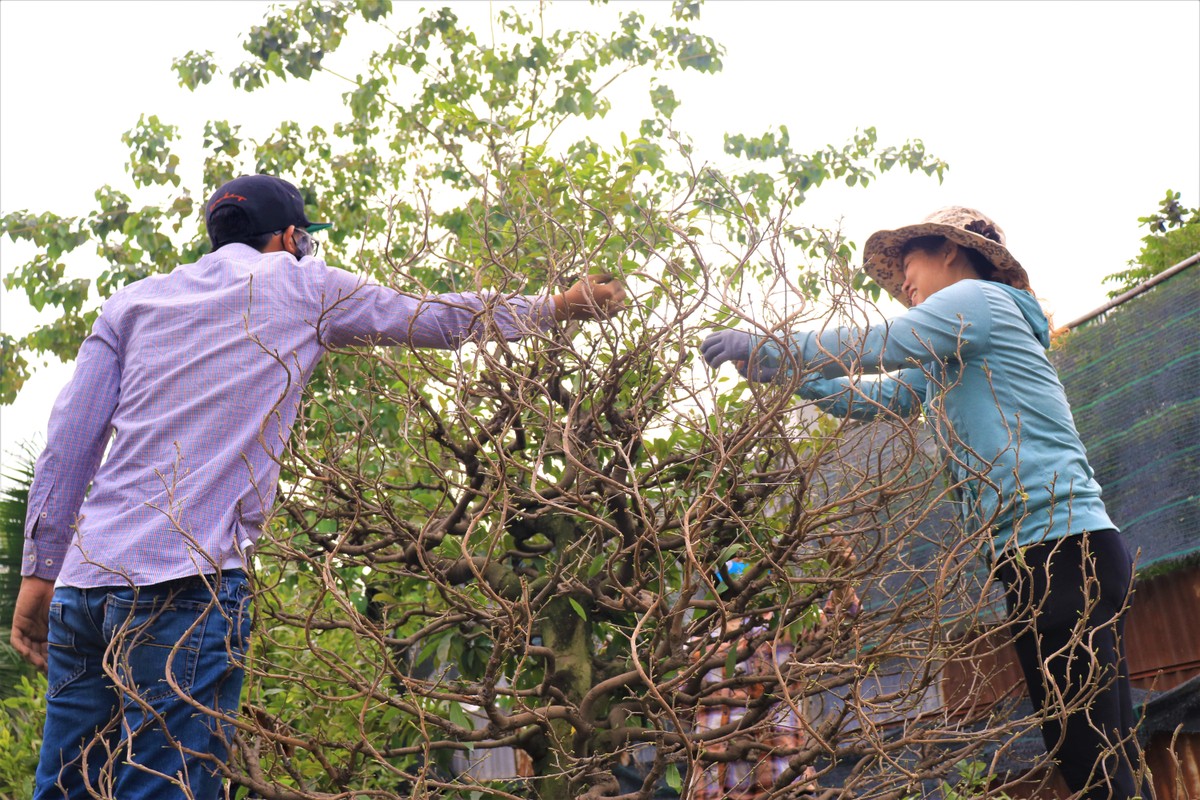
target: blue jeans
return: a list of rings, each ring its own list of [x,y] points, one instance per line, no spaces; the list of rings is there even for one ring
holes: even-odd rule
[[[247,578],[242,571],[226,571],[220,576],[196,576],[143,587],[57,588],[50,607],[47,715],[34,799],[103,797],[124,800],[183,798],[215,799],[222,790],[220,766],[227,759],[243,678],[243,661],[251,624]]]

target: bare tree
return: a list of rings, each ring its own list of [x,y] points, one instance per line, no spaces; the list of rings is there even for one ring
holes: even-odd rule
[[[990,529],[964,530],[942,501],[961,487],[944,478],[944,460],[919,421],[839,422],[806,411],[789,386],[749,386],[696,369],[697,336],[743,266],[784,276],[778,219],[714,268],[700,243],[677,233],[669,242],[638,235],[655,259],[629,280],[639,303],[614,321],[560,329],[517,345],[495,341],[454,354],[362,350],[328,362],[327,395],[310,398],[289,455],[282,512],[260,564],[260,634],[235,780],[273,797],[404,794],[561,797],[621,795],[613,769],[638,759],[644,768],[638,798],[723,763],[781,763],[771,796],[906,797],[1036,722],[999,714],[970,691],[947,691],[941,680],[947,664],[979,657],[979,644],[967,633],[993,621],[995,597],[987,592]],[[822,269],[833,312],[805,302],[782,326],[819,326],[830,316],[872,313],[843,280],[850,274],[832,246]],[[510,782],[482,782],[452,754],[479,759],[489,751],[528,754]],[[537,221],[512,237],[554,236],[554,246],[583,240],[583,232]],[[722,705],[732,711],[725,726],[698,726],[697,716]],[[560,262],[573,274],[589,263],[578,247]],[[487,268],[518,282],[500,250]],[[396,263],[397,285],[418,284],[410,264]],[[779,745],[780,714],[800,729]]]

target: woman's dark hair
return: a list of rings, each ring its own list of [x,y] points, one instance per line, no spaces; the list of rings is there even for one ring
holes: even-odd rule
[[[928,254],[933,254],[941,252],[949,240],[945,236],[935,235],[929,235],[911,239],[904,243],[901,250],[901,263],[911,253],[917,251]],[[976,249],[960,245],[959,246],[966,254],[970,264],[982,280],[996,281],[996,268],[991,261]]]
[[[242,243],[262,252],[276,232],[249,232],[249,221],[244,212],[235,206],[229,205],[220,207],[213,211],[208,220],[208,234],[213,251],[228,244],[235,243]]]

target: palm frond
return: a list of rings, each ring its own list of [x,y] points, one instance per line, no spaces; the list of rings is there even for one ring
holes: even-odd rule
[[[18,684],[20,675],[34,676],[33,668],[21,660],[9,645],[9,629],[21,580],[20,565],[23,551],[24,529],[30,487],[32,483],[37,454],[29,444],[25,444],[14,463],[8,465],[4,474],[5,486],[0,492],[0,698],[8,695]]]

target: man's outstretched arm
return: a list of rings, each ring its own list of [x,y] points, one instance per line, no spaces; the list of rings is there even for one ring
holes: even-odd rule
[[[405,294],[383,286],[363,281],[361,277],[336,268],[327,268],[324,295],[315,299],[320,310],[319,335],[325,346],[340,346],[366,343],[447,349],[455,349],[466,341],[493,337],[515,340],[548,327],[555,321],[604,319],[617,313],[625,306],[625,290],[620,282],[608,275],[592,275],[578,281],[564,292],[546,296],[532,296],[469,292],[419,296]]]

